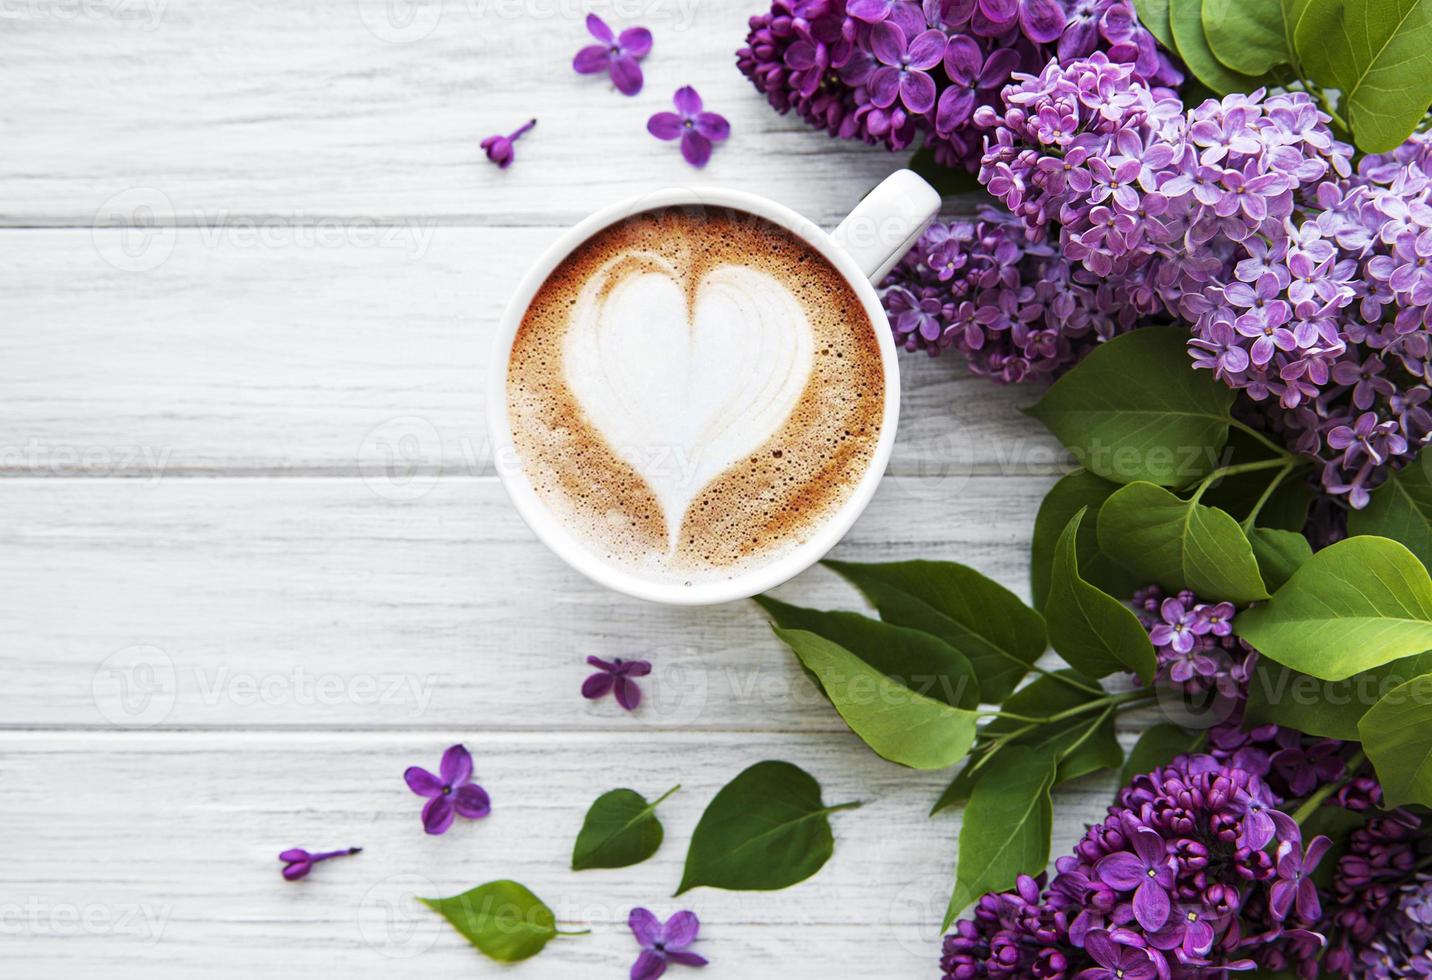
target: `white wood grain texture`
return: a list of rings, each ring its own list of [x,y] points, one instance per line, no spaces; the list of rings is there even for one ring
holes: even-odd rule
[[[475,476],[493,472],[484,419],[487,374],[498,318],[523,271],[560,232],[558,228],[344,227],[222,228],[0,231],[0,265],[7,269],[0,309],[0,389],[7,403],[0,431],[0,473],[135,476],[192,472],[350,473],[395,458],[426,471]],[[902,353],[902,419],[890,473],[936,479],[967,472],[1048,474],[1066,463],[1062,451],[1038,423],[1017,411],[1038,396],[1034,388],[996,386],[965,371],[954,358]],[[153,268],[128,266],[132,256],[165,259]]]
[[[659,729],[769,731],[845,729],[750,602],[700,608],[664,607],[610,593],[567,568],[525,529],[495,478],[435,478],[424,496],[404,502],[381,496],[361,479],[170,479],[150,488],[139,480],[0,479],[0,677],[0,723],[11,726],[338,727],[442,727],[474,723],[487,730]],[[853,560],[952,558],[976,567],[1024,596],[1032,512],[1050,480],[977,478],[935,484],[890,477],[834,555]],[[651,701],[630,717],[611,702],[589,703],[578,694],[587,655],[647,657],[657,669],[645,685]],[[788,601],[828,608],[861,608],[859,596],[833,573],[818,567],[779,590]]]
[[[833,222],[903,158],[847,141],[832,141],[796,120],[777,116],[735,68],[734,56],[759,5],[743,0],[270,0],[216,4],[195,0],[132,0],[75,4],[42,1],[6,5],[0,21],[6,51],[0,77],[7,104],[0,121],[0,213],[9,224],[88,224],[112,195],[142,187],[159,192],[158,218],[212,224],[228,215],[345,216],[391,220],[414,215],[445,215],[485,224],[569,224],[602,204],[663,185],[715,181],[773,196],[818,220]],[[581,21],[588,8],[620,27],[639,22],[654,31],[655,47],[643,64],[647,85],[637,97],[623,98],[604,78],[575,76],[570,66],[574,52],[590,40]],[[731,122],[734,133],[703,172],[692,171],[673,144],[659,143],[644,130],[649,114],[670,108],[672,92],[688,83]],[[534,116],[540,124],[518,144],[516,165],[504,172],[486,162],[478,142]]]
[[[703,918],[700,950],[713,961],[702,978],[887,978],[935,975],[939,919],[950,891],[958,821],[925,814],[944,777],[902,769],[865,753],[852,736],[705,734],[698,753],[689,733],[495,734],[476,724],[420,733],[285,734],[281,733],[9,733],[0,740],[0,776],[7,785],[0,834],[11,843],[0,866],[0,933],[8,976],[252,977],[309,975],[354,977],[506,975],[414,903],[413,895],[452,895],[483,881],[509,876],[529,885],[568,927],[589,923],[592,936],[556,939],[540,957],[512,970],[513,977],[622,977],[637,949],[623,923],[630,907],[644,904],[663,914],[687,906]],[[672,899],[692,828],[717,788],[742,768],[766,757],[794,761],[821,780],[826,803],[864,800],[863,808],[833,815],[835,855],[817,875],[785,892],[731,893],[702,887]],[[679,782],[683,788],[659,809],[667,837],[655,857],[633,869],[568,872],[572,842],[589,802],[605,789],[628,785],[652,798]],[[495,801],[492,815],[433,839],[420,831],[417,799],[400,780],[407,765],[434,766],[442,747],[459,739],[475,753],[477,775]],[[1086,779],[1058,791],[1054,853],[1063,852],[1109,802],[1109,780]],[[322,865],[301,884],[282,882],[275,854],[286,847],[365,846],[364,854]]]

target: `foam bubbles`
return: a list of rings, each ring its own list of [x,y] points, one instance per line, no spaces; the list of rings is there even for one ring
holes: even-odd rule
[[[672,210],[641,214],[597,234],[560,265],[539,290],[518,331],[508,369],[508,413],[519,455],[530,482],[555,516],[606,560],[666,582],[730,577],[789,552],[839,509],[868,466],[880,433],[884,392],[879,346],[858,296],[820,254],[783,229],[750,215],[724,210],[691,213]]]

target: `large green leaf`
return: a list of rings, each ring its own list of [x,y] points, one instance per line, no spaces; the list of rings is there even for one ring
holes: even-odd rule
[[[1061,478],[1043,498],[1035,521],[1031,551],[1031,590],[1036,608],[1043,610],[1047,598],[1055,546],[1071,518],[1082,509],[1088,509],[1077,536],[1077,554],[1081,576],[1091,584],[1114,596],[1128,596],[1148,582],[1142,582],[1099,550],[1097,539],[1098,511],[1102,504],[1120,486],[1079,468]]]
[[[557,933],[553,911],[524,886],[512,880],[499,880],[480,885],[461,894],[447,898],[422,898],[418,899],[442,916],[484,955],[501,962],[513,962],[526,959],[540,952]]]
[[[871,749],[887,760],[918,769],[933,769],[949,767],[965,756],[973,743],[979,714],[919,694],[874,668],[837,643],[809,631],[775,628],[775,632],[819,679],[824,691],[847,724]]]
[[[1173,52],[1177,50],[1171,33],[1169,4],[1168,0],[1133,0],[1141,24],[1147,28],[1164,47]]]
[[[918,561],[866,564],[827,560],[826,564],[850,581],[875,605],[884,621],[934,634],[965,655],[975,670],[982,699],[993,704],[1004,700],[1048,646],[1044,619],[1007,589],[974,570],[953,562]]]
[[[1131,751],[1120,773],[1119,784],[1124,787],[1137,775],[1148,773],[1159,767],[1167,764],[1177,756],[1194,751],[1202,740],[1202,733],[1193,733],[1173,723],[1162,723],[1145,729]]]
[[[1385,806],[1392,807],[1413,803],[1432,807],[1432,674],[1425,674],[1412,679],[1389,692],[1363,716],[1358,725],[1364,749],[1374,766],[1382,786]]]
[[[1294,41],[1301,66],[1313,83],[1339,92],[1339,110],[1352,131],[1357,147],[1368,153],[1388,152],[1402,143],[1424,118],[1432,101],[1432,0],[1308,0],[1296,29]]]
[[[879,672],[919,694],[955,707],[974,709],[980,704],[979,684],[968,658],[937,636],[923,631],[897,626],[854,613],[816,610],[787,604],[768,596],[758,596],[754,599],[772,618],[775,623],[786,630],[805,630],[833,641]]]
[[[1348,520],[1349,533],[1355,535],[1378,535],[1398,541],[1411,550],[1425,566],[1432,562],[1432,452],[1421,455],[1405,468],[1395,473],[1380,487],[1372,493],[1370,502],[1364,509],[1351,511]]]
[[[1232,92],[1247,92],[1259,86],[1259,79],[1233,70],[1218,60],[1211,48],[1205,32],[1203,0],[1169,0],[1171,30],[1178,54],[1195,76],[1219,96]]]
[[[573,870],[627,867],[644,861],[657,851],[663,839],[664,831],[655,813],[657,806],[677,790],[679,785],[651,803],[634,790],[623,788],[610,791],[598,797],[589,809],[574,845],[571,865]]]
[[[833,852],[833,837],[828,818],[829,813],[859,806],[856,802],[827,807],[822,801],[819,783],[805,771],[788,762],[769,760],[751,766],[722,788],[708,805],[692,835],[682,879],[676,895],[701,885],[736,890],[778,890],[810,877],[824,865]]]
[[[1251,725],[1276,724],[1296,729],[1310,735],[1354,741],[1359,739],[1358,723],[1369,708],[1392,689],[1419,675],[1432,671],[1432,651],[1391,662],[1340,681],[1326,681],[1283,666],[1265,657],[1259,658],[1249,682],[1245,718]]]
[[[1251,545],[1238,522],[1221,510],[1178,498],[1167,490],[1149,483],[1133,483],[1113,494],[1100,510],[1099,541],[1103,551],[1131,570],[1171,591],[1189,589],[1205,601],[1230,601],[1241,605],[1268,598]]]
[[[1209,49],[1222,64],[1235,72],[1250,76],[1263,75],[1273,68],[1291,62],[1292,41],[1284,16],[1283,4],[1278,0],[1202,0],[1202,22]]]
[[[1227,438],[1234,391],[1205,372],[1189,370],[1186,328],[1151,326],[1119,336],[1096,348],[1057,382],[1027,412],[1042,421],[1090,472],[1120,484],[1141,480],[1174,487],[1184,486],[1211,471]]]
[[[1156,655],[1146,630],[1128,606],[1085,581],[1080,576],[1075,540],[1086,511],[1082,509],[1071,518],[1056,545],[1051,589],[1044,609],[1052,644],[1065,661],[1085,675],[1096,678],[1123,671],[1132,671],[1146,682],[1151,682],[1156,668]]]
[[[1297,532],[1255,527],[1248,532],[1248,538],[1257,562],[1261,576],[1268,589],[1278,589],[1312,556],[1313,551],[1306,537]]]
[[[1001,752],[1001,764],[975,784],[964,814],[959,840],[956,883],[942,927],[947,930],[957,915],[985,893],[1011,888],[1019,874],[1037,874],[1044,869],[1048,859],[1052,826],[1051,788],[1056,774],[1055,758],[1048,751],[1024,746],[1012,746]]]
[[[1261,652],[1278,663],[1325,680],[1338,680],[1432,648],[1432,583],[1424,566],[1400,543],[1374,536],[1351,537],[1321,550],[1305,563],[1267,604],[1241,612],[1234,622],[1236,632]]]

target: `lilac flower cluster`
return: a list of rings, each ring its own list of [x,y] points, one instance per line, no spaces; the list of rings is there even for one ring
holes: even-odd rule
[[[1091,980],[1216,977],[1262,964],[1275,949],[1292,944],[1318,949],[1323,938],[1311,929],[1322,916],[1319,893],[1309,878],[1331,843],[1318,836],[1304,849],[1298,824],[1277,808],[1281,801],[1260,777],[1209,755],[1189,755],[1130,782],[1103,822],[1090,828],[1072,853],[1056,861],[1057,876],[1044,888],[1039,880],[1022,877],[1012,892],[986,895],[945,941],[942,967],[946,978],[1073,978]]]
[[[1213,691],[1223,696],[1240,700],[1244,699],[1257,654],[1247,643],[1233,635],[1232,624],[1236,611],[1231,602],[1210,603],[1201,601],[1189,590],[1168,597],[1156,586],[1152,585],[1135,593],[1132,604],[1136,615],[1148,631],[1156,652],[1158,669],[1155,682],[1181,688],[1190,695]]]
[[[1230,95],[1186,111],[1177,99],[1143,82],[1131,67],[1099,53],[1069,63],[1052,62],[1036,75],[1021,74],[1003,92],[1004,110],[989,105],[976,111],[975,122],[991,131],[979,179],[1040,237],[1054,234],[1064,255],[1099,276],[1117,278],[1141,315],[1172,314],[1191,324],[1193,362],[1268,407],[1271,421],[1295,450],[1321,462],[1323,487],[1359,508],[1388,469],[1408,460],[1432,436],[1432,414],[1427,411],[1432,295],[1432,143],[1418,135],[1392,154],[1368,158],[1353,173],[1350,148],[1331,137],[1326,117],[1305,93]]]
[[[933,356],[951,347],[963,356],[973,372],[1003,383],[1049,378],[1074,364],[1096,344],[1136,325],[1136,314],[1114,286],[1096,281],[1087,271],[1063,258],[1049,242],[1027,238],[1020,220],[994,208],[982,208],[977,218],[934,223],[882,284],[882,296],[898,342],[910,351],[924,350]]]
[[[779,113],[791,112],[831,135],[903,150],[922,134],[941,165],[973,171],[979,165],[981,138],[970,122],[977,107],[998,103],[999,89],[1016,70],[1036,70],[1055,56],[1065,61],[1101,51],[1129,65],[1138,78],[1162,86],[1179,84],[1183,78],[1138,20],[1131,0],[859,0],[775,0],[770,10],[750,18],[747,45],[736,54],[739,68]]]
[[[1347,849],[1338,862],[1331,887],[1328,911],[1324,921],[1331,943],[1321,965],[1328,974],[1366,980],[1400,977],[1432,977],[1432,881],[1417,872],[1427,834],[1420,818],[1404,809],[1375,816],[1349,836]]]

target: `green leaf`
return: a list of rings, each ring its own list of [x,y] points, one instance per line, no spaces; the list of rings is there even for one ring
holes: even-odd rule
[[[1082,509],[1073,516],[1056,544],[1051,588],[1045,610],[1051,641],[1055,649],[1071,666],[1088,676],[1096,678],[1127,670],[1135,673],[1147,683],[1152,681],[1156,666],[1156,655],[1146,630],[1128,606],[1080,578],[1075,541],[1086,510]]]
[[[958,708],[922,695],[877,670],[838,644],[812,632],[774,627],[776,635],[791,647],[805,666],[815,674],[833,705],[855,734],[884,759],[917,769],[943,769],[965,757],[974,741],[979,715],[975,711]]]
[[[1025,746],[1010,746],[1002,752],[1001,764],[976,783],[965,811],[959,838],[956,885],[941,929],[948,929],[956,916],[985,893],[1009,889],[1020,874],[1037,874],[1044,870],[1048,859],[1052,819],[1050,792],[1057,771],[1052,753]]]
[[[1432,562],[1432,454],[1423,454],[1403,469],[1394,473],[1384,484],[1372,493],[1370,502],[1364,509],[1350,511],[1348,521],[1349,533],[1353,535],[1379,535],[1399,542],[1408,548],[1425,566]]]
[[[917,561],[869,564],[831,561],[824,562],[856,586],[879,611],[883,621],[934,634],[966,656],[976,672],[981,698],[992,703],[1004,701],[1046,648],[1047,638],[1043,618],[1006,589],[973,569],[953,562]]]
[[[1432,674],[1423,674],[1401,685],[1389,692],[1363,716],[1358,725],[1364,749],[1375,768],[1383,789],[1384,803],[1389,808],[1413,803],[1432,807]]]
[[[1171,52],[1177,51],[1171,31],[1170,22],[1169,0],[1133,0],[1140,23],[1147,28],[1162,45]]]
[[[1202,0],[1202,20],[1208,46],[1219,62],[1235,72],[1250,76],[1261,76],[1273,68],[1291,63],[1291,38],[1285,23],[1283,5],[1277,0],[1261,0],[1249,3],[1244,0]]]
[[[1048,596],[1050,575],[1055,546],[1071,518],[1082,509],[1089,511],[1079,529],[1076,550],[1081,574],[1086,581],[1115,596],[1129,595],[1148,582],[1141,582],[1100,550],[1097,541],[1098,512],[1102,504],[1120,486],[1079,468],[1061,478],[1043,498],[1035,521],[1031,554],[1031,587],[1035,608],[1043,610]]]
[[[1192,733],[1173,723],[1161,723],[1144,731],[1131,751],[1120,773],[1119,782],[1121,786],[1127,785],[1135,776],[1147,773],[1166,764],[1179,755],[1194,751],[1203,737],[1198,733]]]
[[[979,182],[977,173],[962,169],[944,166],[936,162],[933,147],[923,146],[912,155],[907,166],[924,179],[943,197],[947,197],[984,191],[983,185]]]
[[[933,816],[948,808],[966,803],[979,777],[988,770],[989,764],[976,768],[976,760],[970,759],[942,793],[928,815]],[[991,752],[998,754],[999,749],[992,749]]]
[[[1104,769],[1118,769],[1124,761],[1124,752],[1118,740],[1114,714],[1111,710],[1103,713],[1094,712],[1073,730],[1070,742],[1058,753],[1059,763],[1055,781],[1058,785]]]
[[[1102,761],[1090,767],[1090,758],[1107,760],[1111,753],[1099,727],[1102,711],[1092,708],[1085,712],[1042,725],[1010,740],[1009,745],[1022,745],[1049,751],[1060,765],[1058,782],[1104,767],[1117,765],[1122,760]],[[1039,676],[1003,701],[1002,710],[1027,717],[1049,717],[1087,704],[1106,696],[1094,681],[1072,669],[1060,669],[1052,675]],[[983,730],[989,736],[1002,735],[1023,727],[1025,723],[1009,718],[995,717]],[[1074,681],[1091,690],[1073,686],[1067,681]],[[1112,734],[1112,724],[1107,731]]]
[[[1098,347],[1055,383],[1027,413],[1042,421],[1087,470],[1120,484],[1140,480],[1178,488],[1211,471],[1227,438],[1234,391],[1205,372],[1189,370],[1186,328],[1151,326],[1115,337]]]
[[[1432,101],[1432,0],[1308,0],[1293,38],[1300,63],[1313,83],[1339,92],[1339,112],[1352,131],[1357,147],[1367,153],[1388,152],[1402,143],[1424,118]]]
[[[1193,74],[1217,94],[1224,95],[1233,92],[1247,92],[1259,86],[1260,80],[1230,69],[1217,59],[1210,47],[1203,21],[1203,0],[1169,0],[1171,30],[1177,52]]]
[[[1326,680],[1338,680],[1432,648],[1432,583],[1425,568],[1404,546],[1383,537],[1362,536],[1345,539],[1313,555],[1266,604],[1241,612],[1234,621],[1236,632],[1266,656],[1284,665]]]
[[[524,886],[512,880],[499,880],[486,883],[450,898],[418,898],[426,905],[441,915],[478,950],[490,958],[502,962],[513,962],[526,959],[539,953],[557,933],[553,911]]]
[[[779,890],[814,875],[833,854],[833,838],[827,814],[860,806],[857,802],[825,807],[818,782],[802,769],[788,762],[769,760],[752,765],[720,790],[706,809],[693,833],[678,894],[702,885],[733,890]]]
[[[1313,555],[1312,547],[1302,534],[1290,531],[1256,527],[1249,530],[1248,537],[1262,578],[1269,589],[1278,589]]]
[[[974,709],[980,704],[979,684],[969,659],[936,635],[895,625],[850,612],[829,612],[793,606],[767,596],[756,596],[755,601],[784,629],[809,631],[838,644],[874,669],[919,694],[954,707]]]
[[[588,811],[574,846],[571,866],[573,870],[626,867],[642,862],[654,854],[663,841],[663,828],[654,813],[657,806],[680,788],[678,785],[650,804],[634,790],[623,788],[610,791],[597,798]]]
[[[1219,509],[1181,499],[1166,490],[1149,483],[1133,483],[1113,494],[1100,510],[1099,537],[1102,549],[1134,572],[1172,592],[1188,588],[1205,601],[1228,600],[1240,605],[1268,598],[1250,542],[1236,520]]]
[[[1432,651],[1400,659],[1340,681],[1326,681],[1283,666],[1265,657],[1259,658],[1249,682],[1245,718],[1252,725],[1276,724],[1294,728],[1309,735],[1355,741],[1359,739],[1358,723],[1367,710],[1392,689],[1421,674],[1432,671]]]

